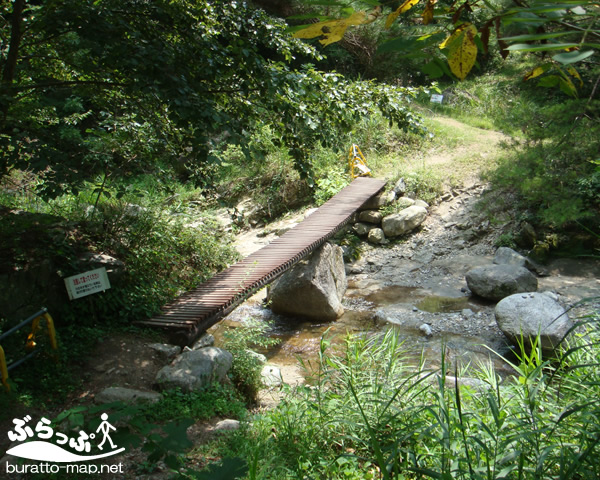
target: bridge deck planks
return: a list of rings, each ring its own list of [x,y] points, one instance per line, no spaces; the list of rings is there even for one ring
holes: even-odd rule
[[[182,295],[170,304],[163,307],[162,312],[155,317],[137,322],[136,324],[166,329],[171,333],[171,340],[182,345],[189,344],[251,295],[275,279],[334,235],[351,220],[353,214],[359,209],[372,197],[380,192],[385,186],[385,181],[366,177],[359,177],[303,221],[266,246],[225,270],[217,274],[206,282]]]

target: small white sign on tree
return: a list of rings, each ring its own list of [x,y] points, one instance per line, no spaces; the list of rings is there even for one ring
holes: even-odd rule
[[[65,278],[65,283],[70,300],[72,300],[107,290],[107,289],[111,288],[105,266],[97,269],[88,271],[80,274]]]

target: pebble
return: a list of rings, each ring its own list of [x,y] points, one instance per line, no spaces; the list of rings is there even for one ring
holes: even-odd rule
[[[430,336],[434,333],[433,332],[431,328],[428,324],[424,323],[419,328],[420,331],[426,336]]]

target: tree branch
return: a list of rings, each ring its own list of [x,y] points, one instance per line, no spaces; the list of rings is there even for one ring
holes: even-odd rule
[[[117,82],[112,82],[97,80],[98,81],[92,80],[87,81],[81,80],[74,80],[72,81],[55,81],[35,84],[25,85],[20,85],[8,86],[9,89],[20,92],[21,91],[46,88],[79,85],[93,85],[111,87],[121,87],[128,86],[129,84]]]

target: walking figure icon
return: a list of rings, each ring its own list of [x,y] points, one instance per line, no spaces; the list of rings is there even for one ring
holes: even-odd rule
[[[102,442],[98,446],[99,449],[102,450],[102,445],[108,440],[112,449],[118,448],[113,442],[109,434],[110,430],[115,430],[117,429],[107,421],[108,416],[105,412],[101,416],[102,421],[95,433],[102,432],[103,436]]]

